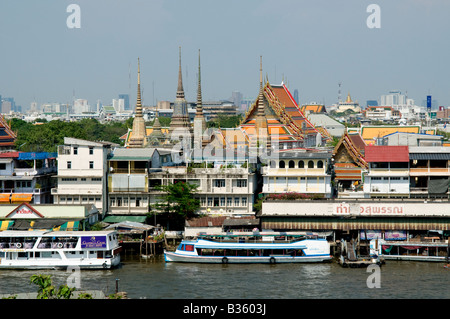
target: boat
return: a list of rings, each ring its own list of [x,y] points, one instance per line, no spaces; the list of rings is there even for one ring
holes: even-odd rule
[[[378,239],[376,240],[371,240],[371,247],[374,247],[375,253],[382,257],[383,259],[388,260],[420,261],[435,262],[448,262],[449,258],[449,250],[450,246],[447,241],[439,240],[429,240],[411,241],[405,240],[399,241]]]
[[[120,264],[120,248],[116,231],[40,231],[36,230],[30,231],[5,230],[0,232],[0,269],[66,269],[69,267],[77,267],[80,269],[112,269]]]
[[[164,257],[166,262],[216,263],[226,264],[231,263],[295,263],[308,262],[312,263],[329,261],[333,258],[330,253],[330,244],[326,239],[318,238],[299,238],[292,240],[283,239],[278,241],[274,237],[266,236],[262,236],[261,240],[256,239],[255,236],[246,237],[238,234],[234,239],[232,236],[226,236],[220,240],[210,238],[201,236],[194,240],[182,240],[174,252],[164,251]]]

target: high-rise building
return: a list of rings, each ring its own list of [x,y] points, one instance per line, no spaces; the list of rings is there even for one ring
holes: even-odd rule
[[[381,106],[391,106],[406,105],[407,97],[406,95],[397,90],[392,90],[394,91],[389,91],[389,93],[381,96]]]
[[[119,99],[123,99],[124,106],[124,110],[131,110],[129,99],[129,94],[119,94]]]

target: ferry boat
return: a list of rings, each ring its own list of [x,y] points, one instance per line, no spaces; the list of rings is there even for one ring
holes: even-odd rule
[[[448,262],[449,256],[450,245],[448,242],[441,240],[413,241],[390,241],[379,239],[370,241],[371,251],[386,260],[422,261],[435,262]]]
[[[120,265],[120,248],[116,231],[21,231],[7,230],[0,232],[0,269],[44,269],[48,268],[59,269],[67,269],[67,267],[78,267],[81,269],[109,269]]]
[[[224,264],[233,263],[290,263],[311,262],[309,263],[330,261],[332,257],[330,253],[330,245],[326,239],[312,238],[302,238],[289,241],[285,240],[277,241],[272,238],[266,239],[270,236],[262,236],[264,240],[257,240],[253,237],[247,238],[239,235],[234,238],[229,238],[229,240],[217,240],[200,237],[195,240],[184,240],[180,243],[175,252],[164,251],[165,262],[183,262],[206,263],[220,263]]]

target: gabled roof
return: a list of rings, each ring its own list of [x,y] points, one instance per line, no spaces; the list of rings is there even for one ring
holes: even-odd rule
[[[380,146],[368,145],[365,149],[365,158],[367,162],[409,162],[409,151],[408,146]]]
[[[268,109],[266,116],[269,133],[272,139],[277,138],[280,143],[288,141],[299,141],[303,140],[304,135],[313,133],[315,134],[319,132],[311,122],[305,117],[287,88],[284,84],[278,85],[272,85],[266,82],[263,91],[264,98],[267,103]],[[256,99],[245,115],[240,128],[245,131],[248,136],[256,135],[255,128],[255,123],[256,113],[260,99]]]
[[[357,165],[363,168],[368,168],[368,165],[363,153],[365,152],[365,148],[366,146],[359,134],[349,134],[346,131],[335,147],[333,151],[333,156],[337,156],[336,155],[343,147],[345,150]]]

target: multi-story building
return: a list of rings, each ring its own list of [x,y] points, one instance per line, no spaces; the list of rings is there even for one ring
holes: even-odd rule
[[[364,192],[366,197],[379,198],[385,197],[389,198],[396,197],[409,197],[409,188],[410,184],[409,179],[409,159],[408,146],[377,146],[369,145],[365,147],[365,159],[368,164],[368,171],[364,173]]]
[[[227,163],[212,165],[208,165],[205,161],[202,168],[194,166],[163,167],[162,171],[153,173],[149,176],[150,192],[152,193],[151,204],[156,203],[159,199],[160,193],[155,188],[156,185],[166,185],[181,181],[188,183],[198,185],[195,196],[200,202],[200,206],[199,213],[210,215],[245,216],[253,215],[253,205],[255,201],[257,186],[257,180],[255,168],[249,166],[247,161],[241,162]]]
[[[105,142],[95,142],[72,138],[64,137],[64,145],[58,146],[58,173],[56,177],[58,186],[52,189],[52,193],[55,204],[94,204],[100,212],[104,213],[108,210],[106,190],[107,190],[107,177],[108,169],[107,160],[111,153],[114,144]]]
[[[38,153],[18,152],[6,152],[0,154],[0,201],[2,204],[26,202],[26,203],[41,204],[52,203],[51,189],[53,184],[52,175],[56,174],[56,154],[43,152]]]
[[[409,147],[409,159],[410,193],[410,197],[415,198],[448,198],[449,194],[450,180],[450,150],[448,147],[430,146],[428,147],[420,146]]]
[[[326,198],[331,196],[331,172],[329,168],[332,154],[330,151],[325,151],[291,150],[289,151],[283,151],[278,153],[278,159],[271,159],[268,166],[262,167],[261,172],[263,179],[263,194],[268,194],[293,192],[312,195],[319,194]]]

